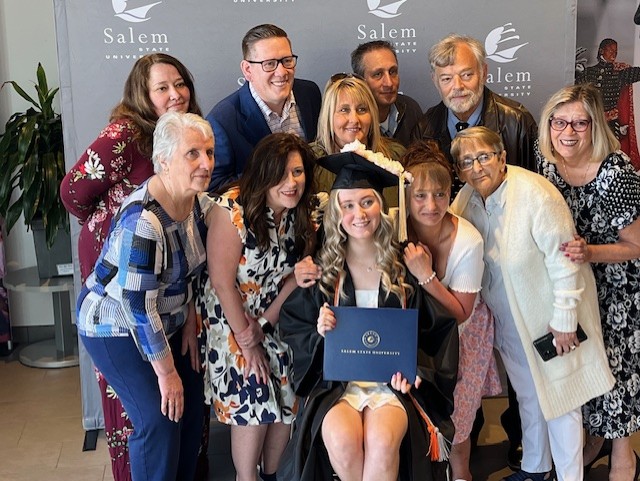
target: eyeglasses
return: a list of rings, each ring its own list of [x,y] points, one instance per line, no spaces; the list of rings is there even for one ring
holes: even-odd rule
[[[264,72],[272,72],[276,70],[278,66],[278,64],[282,64],[284,68],[288,69],[292,69],[296,67],[298,56],[296,55],[292,55],[276,59],[269,59],[261,61],[257,61],[245,60],[249,63],[254,64],[260,64]]]
[[[591,119],[581,119],[570,121],[571,122],[561,119],[552,117],[549,122],[552,129],[558,131],[564,131],[569,124],[572,128],[575,132],[585,132],[591,123]]]
[[[343,73],[337,73],[331,76],[330,79],[330,83],[332,84],[338,81],[342,80],[346,78],[355,78],[364,81],[363,77],[355,73],[347,73],[341,72]]]
[[[484,165],[491,161],[499,152],[487,152],[479,154],[477,157],[469,157],[461,159],[457,163],[458,169],[461,171],[467,171],[472,169],[476,160],[481,164],[479,165]]]

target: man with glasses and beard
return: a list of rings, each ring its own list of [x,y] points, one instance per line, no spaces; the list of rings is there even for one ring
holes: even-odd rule
[[[321,102],[321,92],[314,82],[294,78],[298,56],[293,54],[290,40],[284,30],[272,24],[263,24],[252,28],[245,35],[242,41],[243,58],[240,67],[246,81],[242,87],[218,103],[206,117],[212,126],[216,140],[215,151],[216,167],[208,189],[211,193],[239,177],[254,146],[263,138],[272,133],[281,132],[294,133],[308,142],[315,139]]]
[[[487,75],[486,52],[481,43],[473,38],[457,34],[450,34],[432,47],[429,54],[432,79],[442,99],[440,103],[428,110],[419,121],[412,134],[412,140],[425,139],[435,139],[451,162],[450,145],[457,132],[471,126],[485,126],[501,134],[507,153],[508,162],[535,171],[536,165],[533,148],[533,144],[537,136],[537,125],[529,111],[519,103],[496,94],[485,86]],[[453,199],[462,185],[457,176],[451,192]]]

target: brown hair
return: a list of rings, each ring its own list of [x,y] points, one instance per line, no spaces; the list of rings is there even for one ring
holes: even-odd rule
[[[124,85],[123,97],[119,104],[111,111],[110,122],[123,119],[131,121],[139,130],[137,138],[140,152],[146,156],[151,157],[153,133],[158,117],[149,96],[148,84],[151,67],[156,64],[166,64],[174,66],[190,91],[190,98],[188,112],[201,115],[201,111],[197,103],[192,74],[178,59],[163,53],[155,53],[141,57],[136,61]]]
[[[395,49],[389,41],[383,40],[376,40],[360,44],[351,54],[351,64],[353,72],[363,77],[365,76],[363,58],[368,53],[378,50],[388,50],[393,54],[397,64],[397,55]]]
[[[462,148],[462,144],[469,142],[476,142],[485,144],[492,147],[498,154],[504,151],[504,144],[500,135],[496,132],[484,126],[475,126],[459,131],[452,142],[450,151],[457,171],[460,153],[461,154]]]
[[[450,163],[440,149],[436,140],[425,140],[413,143],[407,150],[401,161],[405,166],[405,170],[409,171],[414,178],[413,183],[422,183],[428,180],[446,189],[450,189],[454,179],[453,171]]]
[[[270,242],[268,217],[267,212],[267,196],[269,189],[281,182],[288,162],[288,157],[291,152],[297,151],[302,159],[305,175],[305,187],[300,200],[296,208],[294,233],[295,237],[294,247],[297,258],[311,253],[315,238],[315,232],[310,219],[312,198],[315,191],[313,186],[314,176],[315,157],[308,144],[296,135],[288,133],[275,133],[264,137],[256,146],[248,160],[242,175],[238,183],[240,193],[238,197],[238,203],[243,206],[246,226],[255,234],[258,246],[262,249],[268,249]]]
[[[261,24],[250,29],[245,35],[242,40],[242,52],[244,60],[248,60],[252,48],[254,44],[262,40],[273,38],[286,38],[291,48],[291,43],[286,33],[283,29],[272,24]],[[267,59],[259,59],[263,61]]]

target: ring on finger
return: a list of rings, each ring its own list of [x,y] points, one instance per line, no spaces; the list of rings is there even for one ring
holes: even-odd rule
[[[571,352],[572,351],[576,349],[576,346],[575,345],[571,345],[570,348]]]

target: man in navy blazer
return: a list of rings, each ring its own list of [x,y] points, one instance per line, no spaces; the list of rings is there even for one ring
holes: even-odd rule
[[[292,132],[309,141],[315,140],[321,103],[321,94],[317,85],[309,80],[294,79],[297,56],[292,53],[291,44],[286,32],[275,25],[266,24],[257,26],[248,31],[242,41],[243,59],[240,66],[246,81],[242,87],[218,103],[207,116],[207,120],[211,123],[215,138],[215,167],[208,190],[211,192],[238,178],[242,173],[246,162],[256,144],[267,135],[277,132]]]

